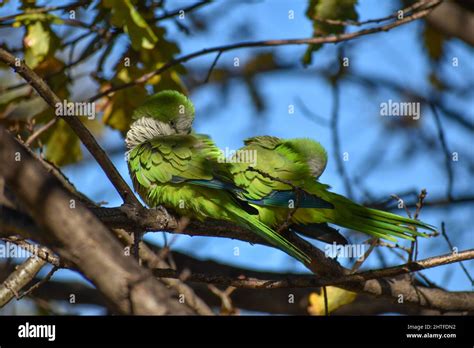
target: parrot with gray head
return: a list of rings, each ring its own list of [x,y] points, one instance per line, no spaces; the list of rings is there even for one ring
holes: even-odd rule
[[[133,112],[133,120],[125,140],[128,149],[126,158],[134,187],[144,201],[152,208],[160,205],[173,210],[180,215],[203,220],[211,218],[233,222],[254,232],[271,244],[307,265],[311,263],[311,259],[301,250],[261,221],[255,215],[259,212],[246,202],[239,199],[242,192],[234,184],[229,164],[220,160],[222,153],[208,136],[196,134],[191,130],[194,117],[194,106],[187,97],[177,91],[165,90],[150,97]]]

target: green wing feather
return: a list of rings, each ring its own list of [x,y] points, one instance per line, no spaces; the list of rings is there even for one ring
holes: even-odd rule
[[[295,155],[284,143],[277,138],[266,136],[261,136],[248,139],[245,142],[246,146],[240,150],[249,151],[255,151],[257,155],[255,165],[248,163],[242,163],[234,156],[230,161],[232,165],[231,171],[234,176],[234,180],[236,184],[247,192],[246,199],[255,200],[261,199],[267,196],[273,191],[280,191],[291,190],[294,188],[289,183],[297,186],[305,181],[309,173],[307,164],[299,159]]]
[[[307,139],[282,140],[275,137],[261,136],[245,140],[246,146],[240,150],[257,152],[257,159],[255,167],[245,163],[235,163],[232,168],[235,182],[248,193],[243,196],[251,202],[257,200],[264,202],[276,191],[282,191],[293,190],[297,187],[318,198],[315,202],[330,202],[334,208],[321,208],[316,205],[312,208],[299,208],[292,216],[292,223],[307,225],[325,223],[331,223],[382,238],[394,241],[398,238],[413,240],[415,236],[426,236],[426,234],[415,230],[419,228],[430,231],[435,231],[434,227],[422,222],[379,210],[363,207],[342,196],[329,191],[329,186],[320,183],[315,180],[322,173],[316,169],[324,169],[327,159],[325,150],[317,143],[313,144]],[[261,220],[265,223],[272,226],[283,223],[287,218],[289,209],[283,209],[270,206],[259,207]],[[308,151],[312,147],[313,151]]]
[[[199,219],[211,218],[228,220],[234,222],[255,232],[268,242],[304,263],[308,264],[312,261],[307,255],[283,237],[244,210],[234,194],[226,190],[220,189],[219,182],[234,186],[229,164],[217,162],[222,153],[207,136],[191,134],[189,135],[177,135],[155,138],[145,142],[131,150],[128,155],[129,170],[136,190],[147,204],[151,206],[162,204],[168,208],[178,208],[180,200],[187,202],[184,213]]]

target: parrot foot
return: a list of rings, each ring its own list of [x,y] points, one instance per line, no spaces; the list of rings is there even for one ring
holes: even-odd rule
[[[149,209],[150,212],[154,212],[149,216],[156,222],[154,223],[158,223],[164,227],[166,227],[171,219],[169,214],[167,210],[162,206],[160,204],[160,206],[152,208]]]
[[[144,230],[158,230],[166,228],[171,218],[168,212],[164,207],[160,206],[147,209],[147,208],[140,207],[130,204],[124,203],[120,208],[123,213],[131,220],[137,222],[140,228]]]

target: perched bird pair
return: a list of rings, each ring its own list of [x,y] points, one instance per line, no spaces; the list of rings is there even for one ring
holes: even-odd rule
[[[323,147],[311,139],[298,139],[284,140],[269,136],[260,136],[247,139],[243,148],[227,161],[222,161],[222,153],[208,136],[194,133],[192,127],[194,116],[194,106],[187,97],[176,91],[166,90],[149,97],[145,103],[134,111],[132,123],[125,140],[128,149],[127,160],[135,190],[150,207],[161,205],[181,215],[203,220],[209,218],[229,221],[251,230],[270,243],[308,266],[312,263],[310,257],[277,232],[284,223],[296,232],[328,242],[346,243],[345,239],[329,223],[359,231],[375,237],[394,241],[398,238],[413,240],[415,236],[427,236],[416,229],[435,231],[433,227],[422,222],[379,210],[363,207],[340,195],[329,191],[329,187],[317,181],[326,166],[327,156]],[[244,161],[242,156],[247,152],[254,152],[256,161]]]

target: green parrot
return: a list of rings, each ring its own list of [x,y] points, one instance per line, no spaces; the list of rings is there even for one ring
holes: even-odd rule
[[[259,210],[259,217],[262,222],[274,228],[288,222],[291,230],[330,243],[335,242],[343,244],[348,242],[333,228],[326,224],[329,223],[361,232],[372,236],[396,242],[398,237],[414,241],[414,236],[427,236],[425,232],[417,231],[415,227],[424,230],[435,231],[435,228],[425,223],[387,212],[362,206],[341,195],[329,191],[330,187],[317,181],[327,164],[327,155],[325,149],[316,141],[304,138],[285,140],[270,136],[257,136],[246,140],[244,147],[237,151],[229,160],[232,164],[231,170],[236,185],[243,190],[240,194],[253,206]],[[253,164],[243,159],[254,158]]]
[[[182,215],[202,220],[209,218],[229,221],[251,230],[273,245],[307,265],[311,263],[311,259],[298,248],[259,220],[257,216],[258,211],[246,202],[238,199],[239,190],[234,184],[229,164],[222,161],[223,155],[208,136],[193,133],[194,106],[187,97],[177,91],[165,90],[150,97],[134,111],[132,117],[134,121],[126,135],[125,141],[127,148],[126,158],[134,187],[144,201],[151,207],[161,205]]]

